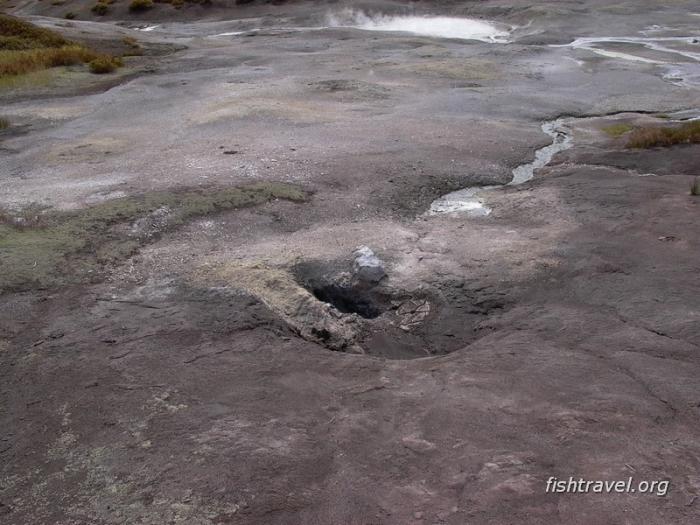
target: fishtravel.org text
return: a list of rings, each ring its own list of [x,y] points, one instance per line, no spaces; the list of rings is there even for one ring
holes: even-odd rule
[[[653,494],[660,497],[666,496],[668,491],[670,482],[666,480],[660,481],[650,481],[642,480],[638,482],[631,477],[626,480],[610,481],[576,479],[572,477],[565,479],[559,479],[555,477],[548,477],[546,484],[546,493],[569,493],[574,494],[578,493],[587,494],[591,493],[596,494],[622,493],[633,494],[637,493],[646,494]]]

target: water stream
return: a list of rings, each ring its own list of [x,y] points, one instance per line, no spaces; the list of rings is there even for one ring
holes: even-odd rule
[[[506,185],[516,185],[524,183],[532,179],[536,171],[548,165],[556,154],[572,147],[573,143],[571,132],[562,119],[544,122],[541,130],[552,138],[552,143],[536,151],[535,158],[532,162],[520,165],[512,171],[513,179]],[[431,205],[429,212],[432,215],[445,213],[464,212],[471,216],[486,216],[491,213],[491,209],[485,205],[483,199],[478,195],[482,191],[503,186],[482,186],[480,187],[471,187],[449,193],[435,200]]]
[[[659,66],[666,69],[663,79],[675,85],[692,88],[700,85],[700,36],[646,37],[590,37],[578,38],[568,44],[554,45],[550,47],[567,47],[574,50],[584,50],[604,57]],[[626,45],[625,51],[610,49],[605,47]],[[645,57],[639,50],[647,50],[656,53]],[[647,34],[654,31],[646,31]]]

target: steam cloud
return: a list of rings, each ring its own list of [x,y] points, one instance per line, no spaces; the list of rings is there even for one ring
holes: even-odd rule
[[[338,13],[332,13],[327,16],[327,22],[329,27],[352,27],[372,31],[390,31],[405,32],[425,36],[459,39],[476,40],[487,42],[507,43],[509,32],[490,23],[472,19],[451,17],[405,16],[398,16],[384,15],[370,16],[361,11],[345,10]]]

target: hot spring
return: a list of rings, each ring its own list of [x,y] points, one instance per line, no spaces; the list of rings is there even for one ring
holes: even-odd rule
[[[347,12],[342,14],[329,16],[329,27],[352,27],[368,31],[403,32],[417,35],[434,37],[504,43],[508,41],[509,31],[492,23],[473,19],[439,16],[369,16],[360,12]]]

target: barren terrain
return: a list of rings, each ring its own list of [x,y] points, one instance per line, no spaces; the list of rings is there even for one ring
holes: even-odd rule
[[[475,2],[306,2],[157,6],[137,14],[118,2],[104,18],[76,0],[74,21],[62,18],[69,6],[27,0],[0,4],[0,9],[113,53],[123,53],[125,37],[136,40],[141,52],[110,76],[90,76],[83,66],[55,67],[31,84],[0,85],[0,114],[10,125],[0,131],[0,203],[7,225],[0,224],[0,524],[280,524],[355,525],[557,523],[580,524],[696,524],[700,519],[700,198],[689,191],[700,171],[700,143],[631,149],[627,140],[642,129],[679,129],[700,117],[700,1],[485,1]],[[381,15],[467,17],[493,24],[503,36],[459,39],[388,30]],[[562,479],[670,481],[668,494],[546,494],[550,476]]]

